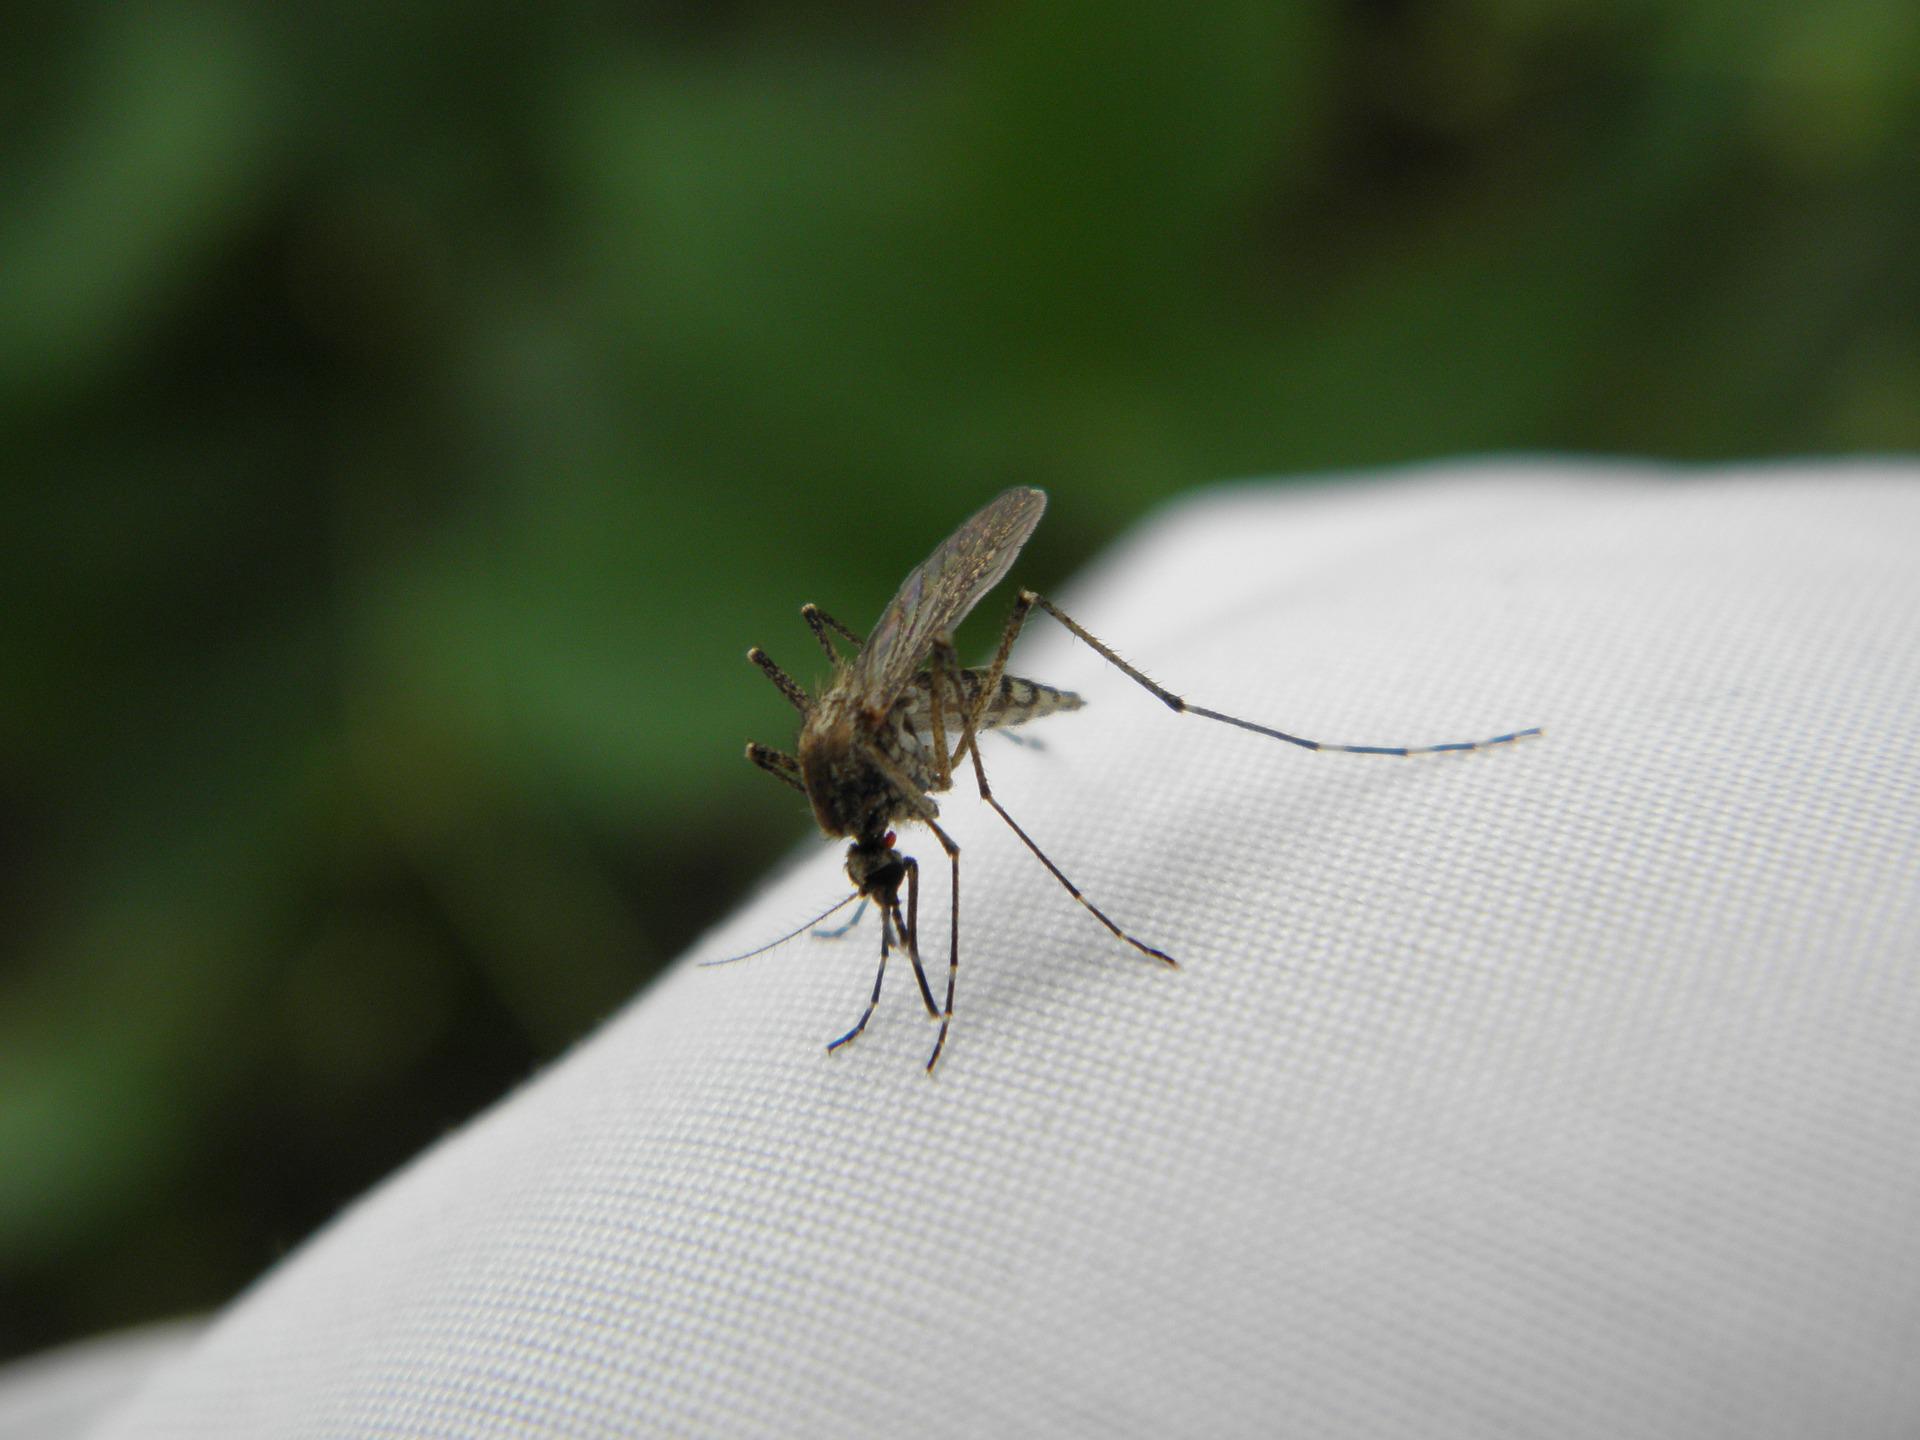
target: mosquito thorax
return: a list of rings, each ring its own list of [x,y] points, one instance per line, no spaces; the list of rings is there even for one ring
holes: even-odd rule
[[[894,788],[880,772],[867,761],[859,748],[851,746],[832,754],[811,756],[815,763],[802,762],[802,775],[815,818],[823,833],[832,836],[860,836],[884,827],[892,820],[900,800]]]
[[[797,746],[797,759],[803,786],[822,832],[830,836],[877,836],[910,804],[874,762],[872,741],[865,739],[852,710],[838,695],[828,694],[802,727]]]

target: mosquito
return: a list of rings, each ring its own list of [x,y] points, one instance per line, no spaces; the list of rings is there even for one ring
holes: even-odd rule
[[[826,1047],[835,1053],[862,1034],[878,1005],[889,955],[898,947],[910,961],[926,1011],[941,1027],[924,1069],[931,1076],[946,1046],[953,1018],[959,952],[961,848],[940,824],[934,795],[948,791],[962,764],[969,763],[979,794],[1063,888],[1111,934],[1144,956],[1177,970],[1175,957],[1126,931],[1088,898],[1012,816],[990,788],[977,737],[1083,706],[1080,695],[1006,673],[1011,648],[1032,613],[1041,610],[1176,713],[1195,715],[1311,750],[1352,754],[1405,756],[1485,749],[1541,734],[1538,726],[1477,741],[1409,746],[1355,745],[1320,742],[1190,703],[1147,677],[1041,594],[1020,590],[990,666],[967,669],[956,658],[950,633],[1003,578],[1041,520],[1047,497],[1037,488],[1012,488],[968,519],[907,577],[866,639],[810,603],[800,611],[832,665],[831,679],[812,696],[757,645],[747,654],[801,715],[795,755],[749,741],[747,759],[806,796],[825,836],[851,839],[844,865],[855,890],[819,916],[779,939],[714,965],[752,958],[818,925],[856,899],[877,909],[881,925],[880,956],[870,998],[854,1026]],[[897,848],[897,826],[926,825],[948,858],[951,884],[945,1004],[937,1006],[918,948],[919,863]]]

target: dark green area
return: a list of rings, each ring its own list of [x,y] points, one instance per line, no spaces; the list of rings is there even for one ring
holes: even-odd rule
[[[784,741],[791,716],[741,656],[753,641],[809,671],[798,603],[813,598],[861,627],[936,538],[1006,483],[1045,485],[1055,503],[1021,573],[1055,580],[1156,500],[1202,482],[1500,449],[1566,449],[1698,458],[1914,447],[1920,394],[1920,10],[1905,2],[1216,4],[473,6],[406,6],[146,3],[13,14],[0,56],[0,413],[6,481],[0,608],[0,1354],[223,1298],[377,1176],[591,1028],[807,831],[798,800],[741,761],[746,736]]]

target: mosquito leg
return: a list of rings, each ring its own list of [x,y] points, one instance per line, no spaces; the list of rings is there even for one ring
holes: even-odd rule
[[[926,1072],[931,1076],[946,1043],[953,1016],[958,959],[960,848],[940,826],[928,820],[929,826],[948,856],[951,869],[950,944],[949,969],[945,1006],[937,1039],[926,1065]]]
[[[950,635],[939,635],[930,644],[930,691],[933,737],[938,754],[937,771],[940,777],[940,789],[948,788],[952,781],[952,768],[962,762],[970,745],[977,744],[977,733],[990,697],[984,686],[973,701],[969,701],[966,684],[969,674],[959,663]],[[943,676],[952,686],[956,716],[961,732],[961,744],[948,753],[940,697]],[[1043,748],[1040,742],[1014,735],[1008,730],[996,731],[1019,744]]]
[[[941,1019],[942,1013],[935,1004],[917,949],[918,864],[910,857],[905,857],[908,880],[908,900],[906,921],[902,926],[897,900],[894,906],[894,919],[895,927],[910,958],[929,1018]]]
[[[801,613],[830,659],[838,664],[839,658],[826,632],[831,629],[848,641],[857,653],[865,644],[860,636],[816,606],[809,603],[802,607]]]
[[[929,708],[936,780],[935,789],[944,791],[951,787],[953,758],[948,753],[944,714],[943,689],[948,677],[958,675],[959,669],[950,636],[939,635],[932,642],[929,675]],[[954,679],[957,710],[964,712],[968,708],[959,681]]]
[[[801,780],[798,762],[790,755],[755,742],[747,742],[746,755],[751,762],[804,794],[805,788]]]
[[[962,747],[969,750],[981,798],[991,805],[1018,837],[1065,889],[1111,933],[1138,951],[1177,969],[1179,963],[1166,952],[1146,944],[1119,926],[1091,901],[1040,848],[992,793],[978,749],[972,711],[962,712],[966,730]],[[1003,646],[995,668],[999,669],[1011,644],[1010,638]]]
[[[951,870],[952,902],[950,913],[950,950],[946,1008],[942,1015],[941,1031],[926,1067],[930,1075],[941,1054],[951,1024],[958,958],[959,908],[959,869],[960,847],[937,823],[937,810],[932,801],[883,750],[873,746],[863,752],[864,759],[881,773],[934,834],[949,858]],[[917,923],[912,951],[917,956]],[[910,887],[910,903],[915,894]]]
[[[1013,644],[1024,625],[1033,604],[1039,597],[1032,592],[1021,590],[1010,614],[999,645],[980,690],[969,720],[969,729],[975,731],[983,720],[990,697],[998,693]]]
[[[1482,740],[1419,745],[1355,745],[1314,740],[1193,704],[1153,681],[1042,596],[1024,589],[1018,597],[989,678],[989,686],[996,686],[1014,640],[1034,606],[1040,607],[1097,653],[1178,713],[1189,713],[1311,750],[1341,753],[1404,756],[1477,750],[1514,742],[1542,734],[1542,727],[1531,727]]]
[[[866,897],[862,896],[861,900],[852,917],[841,925],[832,929],[817,929],[811,932],[812,938],[821,938],[833,940],[842,938],[857,926],[863,917],[869,903]]]
[[[747,659],[763,670],[790,703],[803,715],[811,714],[812,703],[805,691],[760,648],[756,646],[747,651]]]
[[[890,951],[892,924],[886,908],[882,906],[881,913],[882,936],[879,961],[873,988],[868,1004],[853,1028],[827,1045],[827,1052],[831,1054],[858,1037],[865,1029],[876,1007],[881,994],[886,962]]]

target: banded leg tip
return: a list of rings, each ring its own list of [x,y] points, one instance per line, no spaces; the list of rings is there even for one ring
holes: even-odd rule
[[[942,1033],[938,1038],[925,1066],[925,1073],[931,1078],[944,1052],[944,1048],[947,1037],[947,1030],[943,1024]]]

